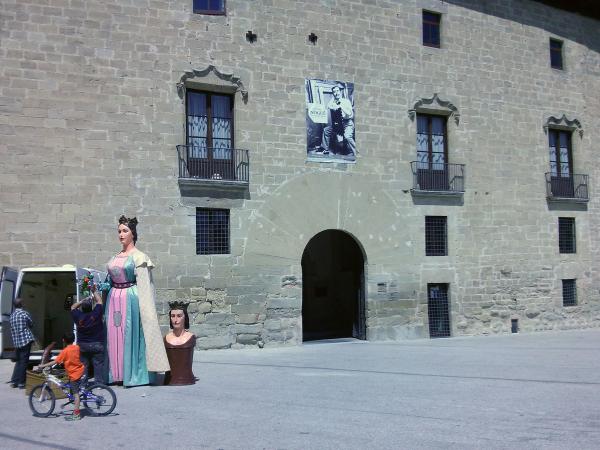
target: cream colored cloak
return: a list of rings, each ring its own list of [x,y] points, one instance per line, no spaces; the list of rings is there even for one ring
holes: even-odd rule
[[[146,360],[148,372],[162,372],[169,371],[170,368],[158,321],[155,303],[155,295],[154,286],[152,280],[151,270],[154,266],[148,256],[137,249],[132,255],[134,261],[140,313],[146,347]]]

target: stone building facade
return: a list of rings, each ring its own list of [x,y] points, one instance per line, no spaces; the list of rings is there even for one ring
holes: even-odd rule
[[[199,349],[302,343],[304,339],[351,336],[373,340],[497,333],[600,326],[599,236],[600,230],[600,167],[596,155],[600,134],[600,21],[584,8],[579,14],[530,0],[475,1],[471,0],[226,0],[224,14],[194,13],[194,1],[139,0],[87,2],[82,0],[1,0],[0,26],[0,265],[17,266],[76,264],[100,268],[117,249],[116,220],[122,214],[139,217],[139,247],[152,258],[162,324],[166,324],[166,301],[187,298]],[[352,84],[357,157],[352,161],[307,154],[307,80],[334,80]],[[212,168],[207,177],[190,170],[190,92],[227,97],[233,106],[229,147],[247,150],[224,171]],[[437,170],[426,156],[418,165],[418,138],[434,139],[442,139],[446,151]],[[439,47],[424,44],[423,20],[439,20]],[[226,243],[222,254],[198,254],[206,226],[207,239]],[[443,137],[418,128],[433,116],[446,128]],[[560,51],[562,68],[551,68],[551,51]],[[212,211],[220,211],[228,224],[215,225]],[[571,145],[557,145],[552,156],[548,146],[565,137]]]

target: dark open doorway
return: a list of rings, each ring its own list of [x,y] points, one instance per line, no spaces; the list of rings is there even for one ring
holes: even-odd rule
[[[354,238],[347,233],[337,230],[326,230],[314,236],[307,245],[302,256],[303,290],[302,311],[303,341],[351,337],[366,340],[364,288],[364,261],[363,252]]]

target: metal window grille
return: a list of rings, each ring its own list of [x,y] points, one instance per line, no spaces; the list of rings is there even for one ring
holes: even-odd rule
[[[423,11],[422,16],[423,40],[423,45],[440,48],[440,29],[441,15],[437,13],[427,11]]]
[[[429,328],[430,338],[443,337],[450,337],[450,322],[449,311],[448,288],[448,284],[428,284],[428,308]]]
[[[576,279],[562,279],[563,301],[563,306],[576,306],[577,304]]]
[[[208,255],[209,254],[230,254],[229,223],[229,210],[219,209],[196,208],[196,254]]]
[[[560,217],[558,221],[559,228],[558,232],[559,236],[559,249],[560,253],[576,253],[576,239],[575,222],[575,218],[570,218]]]
[[[563,69],[563,42],[559,40],[554,39],[550,38],[550,57],[551,67],[555,69]]]
[[[447,249],[447,217],[443,216],[425,216],[425,238],[426,256],[443,256],[448,254]]]

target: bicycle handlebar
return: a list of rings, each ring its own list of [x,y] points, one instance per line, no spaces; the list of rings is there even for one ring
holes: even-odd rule
[[[51,370],[58,366],[56,365],[58,364],[53,364],[55,365],[45,367],[42,369],[41,370],[42,373],[46,375],[50,374]],[[38,372],[40,371],[38,368]]]

